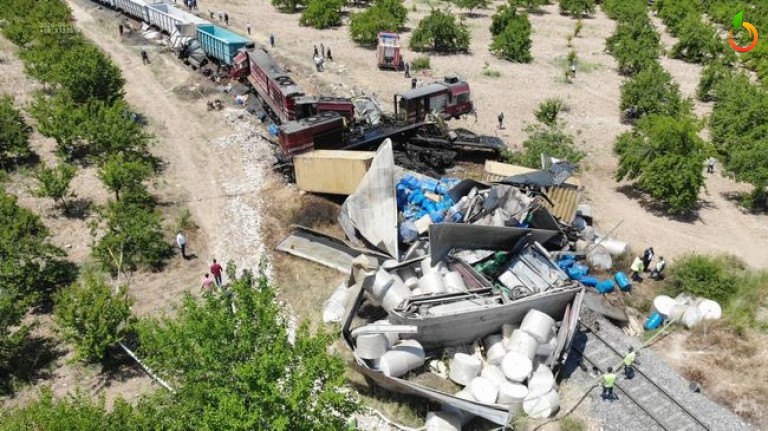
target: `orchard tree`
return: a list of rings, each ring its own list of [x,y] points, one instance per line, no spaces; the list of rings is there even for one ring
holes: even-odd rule
[[[509,6],[514,7],[525,7],[530,13],[545,5],[550,2],[547,0],[509,0],[508,2]]]
[[[50,168],[44,165],[37,169],[34,175],[38,183],[38,187],[34,192],[35,196],[51,198],[58,204],[62,205],[64,210],[69,211],[66,202],[66,198],[69,194],[71,181],[74,177],[77,170],[75,166],[64,163],[60,163],[54,168]]]
[[[646,67],[654,65],[661,52],[660,38],[647,16],[641,16],[634,20],[619,23],[614,34],[606,40],[606,45],[619,64],[619,70],[622,74],[631,75],[637,73]]]
[[[133,271],[142,266],[154,269],[159,269],[171,254],[170,245],[165,241],[161,223],[160,214],[155,210],[145,200],[146,191],[138,190],[140,200],[131,195],[124,195],[122,200],[117,202],[110,202],[101,210],[99,223],[93,227],[92,233],[95,237],[99,231],[103,229],[103,235],[93,247],[92,252],[93,256],[105,269],[114,274],[120,271]]]
[[[692,63],[706,63],[715,59],[722,53],[725,46],[722,40],[718,37],[715,29],[712,25],[701,22],[698,17],[691,16],[685,19],[681,24],[678,41],[672,49],[672,57]]]
[[[697,89],[697,98],[704,102],[710,102],[715,100],[715,85],[728,79],[732,76],[732,70],[730,66],[718,61],[714,61],[703,70]]]
[[[108,349],[123,339],[130,322],[132,301],[128,296],[124,287],[119,288],[115,294],[107,283],[104,275],[94,270],[88,270],[83,273],[79,282],[63,289],[54,298],[54,317],[64,340],[74,345],[76,358],[88,362],[97,362],[103,360]]]
[[[531,32],[531,25],[526,14],[516,14],[507,21],[504,30],[499,34],[494,36],[490,49],[493,53],[503,59],[520,63],[527,63],[531,61],[532,57],[530,51],[532,43],[530,38]]]
[[[345,0],[309,0],[307,6],[303,11],[299,22],[303,26],[310,26],[318,29],[322,29],[339,26],[342,22],[342,17],[341,12],[345,4]]]
[[[115,66],[105,54],[94,46],[85,44],[77,46],[65,51],[60,60],[52,69],[53,83],[60,85],[62,89],[68,93],[75,104],[84,104],[92,100],[103,102],[107,104],[111,104],[122,98],[124,93],[123,88],[125,81],[119,68]]]
[[[85,111],[74,106],[74,103],[67,93],[59,93],[52,97],[48,97],[43,94],[37,94],[28,112],[37,121],[37,129],[43,135],[56,140],[56,155],[67,160],[73,160],[84,155],[85,147],[81,139],[83,125],[90,120],[86,115]]]
[[[694,119],[688,116],[682,117],[652,115],[639,121],[636,128],[619,136],[613,150],[619,156],[619,166],[615,176],[617,181],[634,180],[639,188],[649,194],[653,199],[664,204],[670,214],[682,214],[695,209],[700,191],[704,184],[704,176],[702,166],[707,155],[704,142],[697,136],[700,128]]]
[[[10,163],[17,159],[28,157],[32,154],[28,141],[30,130],[21,113],[14,106],[14,99],[10,96],[0,96],[0,168],[8,167]]]
[[[287,13],[294,13],[298,10],[299,6],[303,6],[307,4],[305,0],[272,0],[271,3],[272,5],[282,12]]]
[[[132,160],[128,158],[121,152],[109,156],[99,170],[98,175],[104,184],[110,191],[114,192],[116,201],[120,201],[120,192],[126,190],[130,191],[143,188],[143,181],[149,178],[152,174],[152,167],[144,161],[140,160]]]
[[[508,25],[518,17],[518,13],[515,8],[507,5],[498,6],[496,13],[492,16],[492,20],[490,28],[490,31],[493,37],[500,35],[505,30]]]
[[[402,0],[379,0],[374,3],[372,7],[365,11],[353,14],[350,20],[350,33],[353,40],[362,45],[373,46],[378,42],[378,32],[396,32],[405,24],[407,17],[407,10],[403,4]]]
[[[138,353],[147,363],[176,388],[176,395],[164,397],[155,419],[157,428],[167,429],[181,417],[185,418],[185,429],[247,429],[335,431],[346,428],[347,418],[359,408],[352,397],[344,388],[346,381],[343,358],[328,353],[328,347],[336,337],[322,328],[312,335],[306,321],[296,331],[295,340],[290,340],[286,322],[277,304],[275,289],[269,285],[264,275],[256,278],[247,270],[233,282],[230,293],[222,298],[207,294],[200,300],[186,293],[176,317],[159,320],[145,320],[138,326],[139,344]]]
[[[410,42],[410,48],[415,51],[423,52],[428,51],[432,51],[444,53],[467,52],[469,48],[470,38],[469,30],[461,23],[457,23],[454,15],[446,11],[435,9],[426,17],[420,21],[417,27],[413,32]]]
[[[595,0],[560,0],[560,13],[570,15],[574,18],[579,18],[593,13],[595,9]]]
[[[507,152],[503,155],[508,163],[520,165],[535,169],[541,169],[541,159],[542,155],[558,158],[576,164],[586,156],[575,147],[573,137],[565,132],[560,125],[550,126],[546,126],[539,124],[532,124],[525,128],[528,136],[523,143],[523,151]]]
[[[667,27],[671,34],[677,37],[682,35],[680,33],[684,22],[691,17],[698,19],[700,15],[695,2],[690,0],[658,0],[653,3],[659,16]]]
[[[624,112],[631,111],[635,113],[634,117],[656,114],[670,116],[680,116],[688,114],[692,108],[690,102],[681,98],[679,87],[670,74],[661,67],[658,63],[654,62],[651,66],[646,67],[633,77],[625,81],[621,87],[621,96],[620,107]]]
[[[467,9],[470,16],[473,14],[473,10],[479,8],[487,8],[491,0],[453,0],[454,4],[455,4],[460,8]]]
[[[604,0],[601,5],[602,10],[604,11],[609,18],[619,21],[619,23],[631,22],[639,19],[643,19],[647,20],[647,0]]]
[[[54,74],[58,64],[64,56],[66,52],[76,47],[82,47],[85,43],[84,38],[78,33],[72,32],[70,33],[40,33],[30,44],[20,51],[20,56],[24,63],[25,73],[31,76],[45,84],[51,84],[57,82],[58,77]]]
[[[131,119],[128,105],[121,100],[110,105],[97,101],[92,101],[82,108],[84,112],[83,116],[89,119],[81,126],[82,137],[88,144],[87,153],[101,160],[108,155],[123,152],[129,158],[148,158],[151,136],[144,132],[142,126]]]

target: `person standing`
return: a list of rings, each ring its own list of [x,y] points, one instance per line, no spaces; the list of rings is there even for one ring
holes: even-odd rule
[[[650,276],[655,279],[658,280],[662,280],[664,277],[663,273],[665,269],[666,263],[664,260],[663,256],[660,256],[656,264],[654,269],[651,272]]]
[[[246,23],[246,26],[248,34],[251,35],[251,27],[250,23]]]
[[[648,247],[644,252],[643,257],[643,267],[645,271],[651,270],[650,269],[650,264],[654,256],[654,251],[652,247]]]
[[[270,33],[269,39],[270,45],[273,49],[275,45],[275,39],[274,34]]]
[[[177,234],[176,239],[177,246],[181,249],[182,258],[186,259],[187,258],[186,253],[186,249],[187,239],[183,232],[180,230]]]
[[[208,289],[212,290],[213,281],[210,277],[208,273],[207,272],[201,280],[201,291]]]
[[[142,50],[141,53],[142,61],[145,65],[149,63],[150,63],[149,56],[148,58],[148,53],[144,50]]]
[[[629,346],[627,354],[623,357],[624,374],[627,379],[633,378],[634,374],[634,370],[633,366],[636,362],[637,354],[632,346]]]
[[[316,45],[313,46],[314,49],[313,54],[313,58],[315,58],[319,56],[318,51],[318,49]]]
[[[323,43],[321,43],[320,46],[320,53],[321,57],[325,58],[325,48]]]
[[[707,173],[714,173],[714,171],[716,160],[714,157],[709,157],[707,161]]]
[[[603,384],[602,399],[614,399],[613,391],[616,383],[617,377],[613,372],[612,367],[607,367],[607,373],[603,374],[603,379],[602,386]]]
[[[405,76],[406,78],[410,78],[410,64],[407,62],[404,63]]]
[[[571,76],[574,80],[576,76],[576,68],[575,63],[572,63],[571,66]]]
[[[329,61],[333,61],[333,58],[331,53],[331,49],[329,48],[327,48],[326,57]]]
[[[640,273],[644,272],[643,260],[638,256],[636,256],[630,267],[631,269],[630,277],[632,281],[640,281]]]
[[[417,84],[417,77],[416,79],[415,77],[411,79],[411,89],[415,89]]]
[[[224,16],[224,20],[226,25],[229,26],[229,18],[227,13],[225,11]]]
[[[119,29],[119,33],[120,37],[122,37],[124,33],[124,28],[122,24],[119,24],[118,29]]]
[[[222,270],[223,270],[222,266],[218,263],[216,259],[213,259],[212,264],[210,267],[210,271],[213,276],[214,276],[214,280],[219,288],[222,288],[223,285],[222,280]]]
[[[499,130],[502,130],[503,128],[504,113],[502,112],[500,112],[497,118],[498,120],[498,126]]]

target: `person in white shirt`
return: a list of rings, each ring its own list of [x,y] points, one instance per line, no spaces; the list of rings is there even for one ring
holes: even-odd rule
[[[176,239],[177,246],[181,249],[182,258],[187,259],[186,250],[187,239],[183,232],[180,230],[177,234]]]

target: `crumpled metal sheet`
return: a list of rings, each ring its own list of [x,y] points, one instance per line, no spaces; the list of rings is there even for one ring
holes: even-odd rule
[[[446,258],[453,249],[478,250],[486,250],[509,251],[517,241],[530,234],[532,241],[544,243],[557,234],[557,231],[520,228],[482,226],[452,223],[432,224],[429,231],[431,264],[435,265]]]
[[[358,233],[370,244],[394,258],[399,260],[398,230],[398,215],[395,191],[396,181],[393,149],[391,140],[387,139],[378,149],[370,167],[354,194],[349,196],[343,203],[339,216],[339,221],[348,238],[356,238]]]

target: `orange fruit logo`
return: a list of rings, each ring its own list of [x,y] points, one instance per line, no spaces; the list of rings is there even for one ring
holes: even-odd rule
[[[751,23],[743,21],[743,11],[741,11],[735,15],[733,19],[733,27],[735,28],[730,30],[728,34],[729,45],[736,51],[742,53],[751,51],[758,43],[758,31]],[[752,38],[751,43],[745,47],[738,45],[734,40],[734,29],[739,30],[740,27],[744,27]]]

